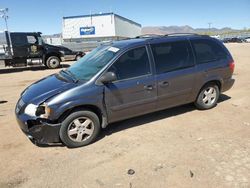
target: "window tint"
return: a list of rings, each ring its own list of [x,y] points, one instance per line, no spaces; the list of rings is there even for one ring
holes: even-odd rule
[[[145,47],[142,47],[138,48],[130,50],[121,56],[111,67],[109,71],[115,72],[119,81],[120,80],[136,77],[148,74],[150,74],[150,67],[147,52]]]
[[[218,59],[221,59],[226,58],[227,55],[225,51],[220,45],[213,41],[205,39],[195,39],[197,40],[192,40],[193,47],[196,55],[197,63],[205,63],[210,61],[214,61]]]
[[[187,41],[178,41],[176,42],[171,42],[151,45],[155,61],[156,70],[157,74],[159,74],[183,68],[189,67],[193,65],[193,60],[191,55],[189,55],[189,49]]]

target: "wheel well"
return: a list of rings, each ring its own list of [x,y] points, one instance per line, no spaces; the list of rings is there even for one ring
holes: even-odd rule
[[[200,89],[196,97],[196,99],[197,99],[200,93],[204,86],[208,84],[212,84],[212,83],[217,85],[219,89],[220,92],[221,90],[221,82],[218,80],[212,80],[210,81],[209,81],[204,84],[203,85]]]
[[[73,112],[81,110],[88,110],[93,112],[98,116],[100,123],[101,126],[102,122],[102,114],[101,110],[97,107],[93,105],[84,105],[82,106],[77,106],[67,110],[60,116],[58,120],[60,121],[58,122],[62,122],[67,116]]]
[[[55,53],[50,53],[46,55],[45,58],[45,63],[49,57],[54,56],[58,57],[61,62],[61,58],[59,54]]]
[[[206,82],[202,87],[202,89],[205,85],[210,84],[212,83],[217,85],[219,88],[220,91],[221,89],[221,82],[218,80],[213,80]]]

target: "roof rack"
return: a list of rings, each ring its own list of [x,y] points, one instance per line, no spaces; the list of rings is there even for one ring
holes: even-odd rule
[[[141,35],[134,37],[138,39],[139,38],[148,38],[157,37],[161,37],[165,35],[151,34],[143,34],[145,35]]]
[[[193,35],[202,36],[200,34],[194,33],[169,33],[171,34],[167,34],[163,36],[172,36],[185,35]]]
[[[171,33],[163,35],[157,34],[148,34],[140,35],[135,37],[136,39],[145,38],[158,38],[163,37],[178,36],[189,36],[189,35],[193,36],[191,35],[196,36],[207,36],[209,35],[205,35],[196,33]]]

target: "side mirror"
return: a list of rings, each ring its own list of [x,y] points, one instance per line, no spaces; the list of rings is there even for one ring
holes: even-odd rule
[[[106,72],[105,74],[100,77],[99,81],[103,83],[103,84],[110,83],[117,80],[117,77],[115,73],[113,72]]]

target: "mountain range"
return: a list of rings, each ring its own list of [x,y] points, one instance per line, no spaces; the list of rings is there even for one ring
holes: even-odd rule
[[[173,33],[189,33],[208,34],[213,35],[222,34],[226,34],[240,32],[245,30],[241,30],[233,29],[229,27],[225,27],[220,29],[216,28],[194,28],[188,25],[184,25],[186,26],[150,26],[142,27],[142,35],[149,34],[154,34],[163,35]],[[58,34],[48,35],[43,35],[43,38],[51,38],[56,37],[56,38],[61,36],[61,33],[56,33]],[[248,32],[250,31],[249,29]]]
[[[186,25],[184,26],[151,26],[143,27],[142,30],[142,34],[158,34],[162,35],[172,33],[208,33],[219,34],[226,33],[237,32],[241,30],[238,30],[227,27],[219,29],[217,28],[193,28],[190,26]]]

